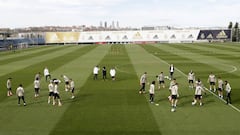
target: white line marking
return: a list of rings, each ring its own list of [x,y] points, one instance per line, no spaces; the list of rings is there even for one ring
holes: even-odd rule
[[[226,103],[226,101],[220,98],[214,93],[205,87],[204,86],[205,90],[206,90],[219,99],[225,103]],[[153,55],[156,59],[160,60],[164,63],[170,66],[170,64],[165,61],[154,55]],[[240,110],[236,107],[231,104],[228,104],[228,106],[229,106],[235,110],[239,112],[240,112]],[[175,68],[177,71],[186,77],[189,77],[187,75],[177,68]],[[232,65],[232,67],[235,69],[228,73],[231,73],[237,71],[237,67],[236,67]]]
[[[217,75],[221,75],[235,72],[239,69],[235,66],[233,65],[221,64],[226,67],[231,67],[233,69],[231,70],[226,72],[215,74]]]
[[[203,88],[213,95],[225,103],[227,103],[224,99],[220,98],[214,93],[205,87]],[[239,112],[240,112],[240,110],[236,107],[231,104],[227,104],[235,110]]]

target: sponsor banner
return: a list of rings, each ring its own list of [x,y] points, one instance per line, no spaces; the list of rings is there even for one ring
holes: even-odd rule
[[[79,32],[47,32],[45,35],[46,44],[47,43],[77,43],[79,42],[79,38],[80,34]]]
[[[200,30],[154,30],[150,31],[101,31],[93,32],[95,31],[85,32],[81,32],[81,34],[79,38],[79,43],[85,43],[104,42],[147,42],[170,41],[196,41],[197,39],[198,33],[199,35]]]
[[[231,30],[200,30],[200,32],[197,39],[200,40],[230,40],[231,38]]]
[[[152,31],[98,31],[78,32],[47,32],[45,35],[45,39],[46,43],[87,43],[116,42],[152,42],[171,41],[175,42],[188,41],[196,41],[200,30],[154,30]]]

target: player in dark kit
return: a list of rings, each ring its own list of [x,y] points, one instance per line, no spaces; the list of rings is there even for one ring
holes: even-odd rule
[[[169,77],[171,81],[173,78],[174,70],[174,66],[175,65],[171,64],[169,69],[170,77]]]
[[[103,78],[105,82],[105,79],[107,79],[107,71],[105,65],[102,70]]]

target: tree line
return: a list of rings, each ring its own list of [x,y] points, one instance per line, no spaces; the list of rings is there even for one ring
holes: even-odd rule
[[[234,26],[232,22],[230,22],[228,28],[229,29],[233,30],[232,31],[232,41],[235,42],[239,42],[240,36],[239,24],[237,21]]]

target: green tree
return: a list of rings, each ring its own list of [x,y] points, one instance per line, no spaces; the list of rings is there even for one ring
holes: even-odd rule
[[[239,28],[239,24],[237,21],[232,29],[232,41],[235,42],[239,42],[240,37],[238,36],[240,36],[239,31],[240,33]]]
[[[233,23],[231,22],[229,22],[228,29],[232,29],[233,25]]]
[[[236,39],[236,42],[239,42],[239,35],[240,37],[239,32],[239,23],[237,21],[234,27]]]

